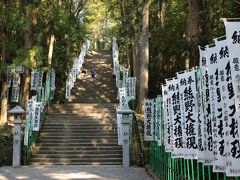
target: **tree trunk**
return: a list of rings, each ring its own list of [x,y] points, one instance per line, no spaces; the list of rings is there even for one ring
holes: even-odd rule
[[[50,36],[49,45],[48,60],[48,65],[50,65],[50,67],[52,63],[53,49],[55,38],[55,37],[53,34]]]
[[[140,77],[141,85],[140,83],[139,102],[139,106],[138,110],[142,113],[143,112],[144,104],[144,98],[147,98],[148,96],[148,85],[149,75],[148,71],[149,67],[149,43],[148,39],[149,27],[149,15],[151,0],[144,0],[143,3],[143,11],[142,28],[139,41],[140,53],[140,60],[141,68]]]
[[[165,18],[169,8],[166,2],[162,0],[159,0],[159,5],[158,20],[160,25],[159,29],[163,31],[165,26]],[[161,69],[163,70],[159,72],[161,79],[163,79],[164,75],[163,69],[165,69],[161,66],[163,66],[163,52],[160,48],[160,50],[158,50],[157,62],[156,69]],[[163,81],[162,83],[164,83]]]
[[[24,47],[26,51],[32,48],[32,42],[33,44],[32,35],[32,17],[33,17],[32,13],[29,9],[28,6],[31,4],[25,0],[24,4],[26,8],[25,7],[26,23],[27,21],[24,34]],[[29,74],[28,74],[22,78],[21,85],[21,94],[23,97],[19,99],[21,100],[20,105],[22,105],[23,108],[26,109],[26,105],[28,98],[29,100],[30,92],[30,79],[31,81],[30,71]],[[34,68],[35,64],[36,65],[34,61],[32,60],[31,59]],[[34,22],[37,23],[37,20]]]
[[[31,48],[32,44],[31,35],[32,27],[31,29],[32,25],[32,16],[30,11],[28,7],[29,3],[26,1],[25,0],[25,4],[26,8],[25,10],[26,20],[26,25],[24,35],[24,47],[26,50]]]
[[[6,24],[7,0],[3,0],[2,3],[2,55],[1,53],[2,59],[1,75],[2,83],[2,89],[1,106],[1,113],[0,124],[1,126],[5,124],[7,121],[7,105],[8,107],[7,98],[7,90],[6,75],[5,71],[6,67],[6,63],[7,59],[6,60],[7,46],[7,33]]]
[[[186,24],[186,28],[187,40],[193,45],[193,49],[190,50],[192,55],[188,58],[191,58],[192,60],[191,62],[189,59],[191,67],[192,66],[194,66],[198,65],[198,60],[199,58],[197,46],[199,42],[199,38],[202,32],[202,27],[201,18],[200,14],[203,8],[203,0],[188,0],[188,11]],[[186,66],[189,66],[187,63]]]
[[[135,34],[135,36],[132,44],[133,48],[133,73],[135,78],[136,76],[136,104],[139,104],[140,85],[140,60],[139,62],[140,58],[140,54],[139,41],[139,32],[136,31]]]
[[[5,123],[6,125],[7,119],[7,109],[8,105],[7,100],[7,83],[5,78],[2,78],[2,92],[1,107],[1,116],[0,127],[2,127]]]
[[[67,34],[65,35],[66,39],[66,54],[68,58],[70,55],[70,46],[71,44],[69,34]]]

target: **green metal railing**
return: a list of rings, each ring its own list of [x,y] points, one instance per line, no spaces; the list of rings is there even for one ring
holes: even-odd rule
[[[238,180],[238,177],[226,177],[226,173],[214,173],[211,166],[205,166],[204,163],[197,162],[197,160],[188,160],[181,158],[171,158],[171,154],[167,152],[165,152],[165,147],[163,146],[158,146],[157,142],[151,142],[150,149],[150,167],[161,179],[166,180]]]
[[[52,101],[51,97],[53,94],[51,93],[55,93],[51,90],[51,72],[48,72],[46,76],[46,79],[43,92],[40,90],[37,91],[37,100],[38,102],[43,101],[45,105],[40,117],[40,126],[39,131],[30,131],[32,132],[28,134],[28,145],[24,145],[22,149],[22,156],[23,164],[26,165],[27,165],[28,162],[32,152],[34,148],[40,131],[44,121],[45,117],[47,113],[48,106],[50,105]]]
[[[144,129],[144,126],[143,121],[137,119],[134,113],[132,122],[132,127],[135,133],[137,146],[137,161],[138,159],[137,165],[139,166],[143,166],[145,164],[144,160],[143,143],[143,142],[140,136],[141,136],[140,131]],[[143,129],[138,129],[141,127]]]

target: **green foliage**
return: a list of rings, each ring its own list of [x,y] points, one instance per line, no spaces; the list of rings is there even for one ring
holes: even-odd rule
[[[101,49],[106,41],[109,48],[112,35],[117,37],[120,53],[120,62],[128,68],[133,62],[133,46],[136,42],[142,25],[142,0],[119,1],[117,0],[97,0],[61,1],[55,0],[47,1],[43,0],[39,1],[17,1],[8,1],[6,15],[0,19],[0,24],[6,26],[7,36],[7,61],[0,63],[2,74],[6,74],[6,66],[13,63],[15,65],[21,64],[30,68],[35,66],[33,62],[37,59],[37,68],[48,69],[47,58],[49,47],[49,36],[54,35],[55,39],[52,64],[51,66],[56,69],[58,88],[58,93],[63,94],[64,84],[73,61],[80,53],[82,44],[86,38],[91,38],[92,44],[98,44]],[[202,36],[195,41],[188,41],[186,37],[186,23],[188,7],[188,1],[184,0],[152,0],[150,11],[149,44],[150,58],[149,73],[150,71],[149,93],[153,96],[160,93],[160,88],[165,78],[172,77],[178,71],[185,69],[185,60],[193,56],[193,50],[198,44],[203,45],[211,43],[212,38],[224,35],[224,28],[223,23],[219,19],[223,17],[240,17],[239,5],[234,1],[203,0],[203,9],[200,14],[203,26],[203,30]],[[25,36],[29,33],[30,43],[29,47],[25,47]],[[2,8],[0,8],[0,13],[2,14]],[[165,8],[163,13],[163,3]],[[0,44],[1,49],[3,44]],[[2,35],[0,39],[2,42]]]
[[[202,29],[202,35],[195,40],[188,41],[186,35],[187,27],[186,25],[187,21],[188,1],[184,0],[153,0],[151,4],[149,35],[149,42],[150,60],[149,71],[150,75],[149,84],[149,96],[154,97],[161,92],[161,84],[164,83],[164,79],[175,76],[175,73],[185,69],[186,59],[190,59],[190,67],[195,64],[191,61],[197,48],[198,45],[202,45],[211,44],[213,38],[224,35],[224,26],[220,18],[225,17],[240,17],[239,6],[235,1],[203,0],[203,7],[202,11],[199,15],[201,19],[203,28]],[[128,64],[127,58],[130,57],[130,64],[132,61],[132,42],[138,35],[141,25],[141,16],[142,18],[141,10],[142,0],[121,1],[111,0],[112,1],[103,0],[111,16],[118,24],[112,29],[118,40],[118,44],[120,49],[120,60],[122,64]]]
[[[16,57],[14,58],[13,63],[15,66],[20,65],[20,64],[28,68],[33,68],[34,61],[36,61],[36,65],[37,63],[38,67],[41,67],[43,63],[44,65],[43,52],[43,48],[39,46],[34,46],[32,49],[28,50],[27,50],[24,48],[18,49],[16,53]]]

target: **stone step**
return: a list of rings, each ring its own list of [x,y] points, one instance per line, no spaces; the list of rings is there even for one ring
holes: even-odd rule
[[[105,141],[105,140],[107,141],[112,140],[116,140],[119,138],[116,135],[111,137],[112,136],[98,137],[94,136],[96,137],[89,136],[87,137],[83,137],[79,136],[81,137],[74,136],[70,135],[72,136],[67,135],[65,136],[44,136],[40,135],[38,138],[39,141],[43,140],[47,141],[45,140],[57,140],[56,143],[59,140],[72,140],[87,141],[87,140],[91,141],[95,140],[100,141],[100,140]]]
[[[117,107],[102,108],[88,107],[83,108],[81,107],[59,107],[61,108],[53,107],[49,107],[48,109],[48,113],[61,112],[69,112],[76,113],[81,112],[85,113],[84,112],[88,113],[90,112],[95,113],[102,112],[106,113],[108,112],[112,113],[116,112]]]
[[[46,120],[45,121],[43,125],[43,127],[46,123],[47,126],[60,126],[61,123],[62,125],[63,126],[68,126],[70,127],[75,125],[84,126],[116,126],[116,121],[114,120],[48,120],[50,119]]]
[[[36,166],[38,167],[42,165],[43,166],[59,165],[96,165],[94,166],[99,165],[117,165],[121,166],[122,165],[122,161],[114,162],[87,162],[89,161],[82,162],[84,161],[76,162],[49,162],[37,161],[35,162],[31,162],[28,164],[32,166]]]
[[[52,114],[56,113],[67,114],[75,115],[78,114],[82,115],[91,113],[95,114],[97,113],[106,114],[104,113],[109,114],[116,114],[116,109],[110,108],[112,109],[101,109],[103,108],[98,109],[92,108],[94,109],[89,109],[85,110],[80,108],[79,109],[67,108],[59,108],[57,109],[48,109],[48,114]]]
[[[71,138],[61,139],[43,138],[38,138],[37,141],[45,144],[46,143],[71,143],[88,144],[113,144],[118,142],[117,139],[75,139]]]
[[[94,154],[122,154],[122,150],[120,149],[111,149],[103,150],[99,150],[95,149],[97,150],[92,149],[88,150],[70,150],[60,149],[56,150],[50,149],[46,150],[38,149],[40,150],[35,150],[35,153],[37,153],[37,155],[42,154],[65,154],[63,155],[68,154],[79,154],[83,155]]]
[[[39,153],[34,155],[33,154],[32,159],[37,158],[42,159],[46,158],[48,159],[57,158],[73,160],[76,159],[82,160],[80,159],[87,159],[91,160],[92,158],[92,160],[102,158],[122,158],[122,154],[121,153],[115,154],[116,153],[112,154],[94,154],[96,153],[88,154],[83,154],[79,153],[73,154],[39,154]]]
[[[64,151],[87,151],[92,152],[92,151],[96,152],[101,151],[99,152],[106,151],[122,151],[122,146],[118,145],[110,146],[103,146],[105,145],[97,146],[60,146],[43,146],[35,145],[37,146],[33,149],[36,151],[55,151],[59,152]]]
[[[38,146],[56,147],[67,147],[65,148],[72,147],[80,148],[83,147],[104,147],[108,146],[111,147],[115,146],[118,147],[117,143],[116,142],[112,143],[83,143],[63,142],[41,142],[37,144],[39,145]]]
[[[58,120],[45,120],[43,127],[47,126],[52,127],[65,127],[63,126],[67,127],[72,128],[75,126],[81,126],[82,128],[90,126],[93,127],[113,127],[117,126],[115,121],[111,120],[107,121],[108,120],[104,121],[98,120],[100,121],[90,120]]]
[[[115,132],[115,131],[117,127],[109,127],[111,126],[103,127],[93,127],[89,126],[89,128],[80,128],[75,126],[73,129],[73,127],[71,128],[67,127],[65,128],[54,126],[55,127],[43,126],[42,130],[40,131],[43,132],[55,131],[64,132],[102,132],[100,131],[107,132]]]
[[[116,136],[118,135],[117,130],[108,130],[102,131],[104,130],[93,131],[89,132],[91,131],[81,130],[83,131],[77,130],[73,131],[69,130],[60,131],[60,130],[47,129],[49,130],[42,130],[42,131],[39,136],[39,137],[43,136],[69,136],[84,137],[82,138],[89,137],[95,137],[100,136],[98,137],[111,136]]]
[[[69,115],[75,114],[73,115],[77,114],[80,115],[91,114],[95,114],[93,115],[101,113],[102,114],[109,114],[111,115],[116,114],[116,110],[114,109],[106,109],[108,110],[103,109],[95,110],[96,109],[91,110],[87,109],[89,110],[77,109],[79,110],[71,109],[56,109],[58,110],[49,109],[48,112],[48,114],[71,114]]]
[[[47,120],[56,120],[54,121],[63,120],[68,121],[73,120],[88,121],[94,121],[98,122],[99,121],[103,121],[116,120],[116,116],[109,116],[105,117],[99,116],[101,117],[97,116],[96,117],[92,116],[57,116],[59,117],[53,116],[48,116],[44,119]]]
[[[103,125],[107,124],[108,125],[112,125],[110,124],[114,125],[116,124],[116,120],[84,120],[76,119],[71,120],[57,119],[59,120],[55,119],[46,119],[44,123],[49,124],[55,124],[53,123],[62,124],[60,123],[68,125],[74,124],[77,125],[88,124],[93,126],[97,124]]]
[[[79,117],[84,116],[82,117],[87,116],[88,118],[88,116],[92,117],[93,116],[101,117],[102,115],[103,117],[110,116],[116,116],[116,111],[111,112],[107,111],[109,112],[90,112],[92,111],[87,112],[83,112],[79,111],[79,112],[74,111],[76,112],[72,112],[68,111],[70,112],[62,111],[58,112],[54,111],[55,112],[48,112],[48,116],[68,116]]]
[[[77,121],[79,122],[71,121],[64,121],[66,122],[58,121],[45,121],[44,126],[50,126],[48,127],[57,126],[67,126],[65,127],[80,126],[84,127],[87,126],[116,126],[116,123],[114,122],[104,121],[92,122],[94,121]]]
[[[100,157],[84,158],[79,157],[77,158],[61,158],[55,157],[57,158],[31,158],[31,162],[38,162],[42,161],[43,162],[62,163],[83,162],[92,162],[96,163],[105,162],[122,162],[122,158],[121,157],[113,158],[109,157],[109,158],[104,157]]]
[[[64,124],[66,125],[44,125],[42,129],[60,129],[64,130],[67,129],[72,130],[77,129],[82,130],[86,129],[103,130],[111,130],[117,128],[117,126],[115,125],[105,124],[107,125],[98,125],[92,126],[91,124],[79,125],[68,125]]]
[[[93,136],[92,135],[88,136],[80,136],[82,135],[77,136],[74,134],[60,134],[56,135],[52,134],[48,134],[46,135],[40,134],[39,138],[46,138],[50,139],[48,138],[63,139],[76,138],[83,139],[81,138],[88,139],[116,139],[118,138],[117,134],[105,136],[101,136],[97,135]]]
[[[55,104],[49,107],[50,109],[53,108],[59,109],[62,108],[67,109],[69,108],[74,109],[89,110],[93,109],[95,110],[99,108],[99,109],[103,108],[107,109],[111,108],[114,109],[119,105],[116,103],[68,103],[66,104]]]
[[[117,132],[113,133],[114,132],[97,132],[93,133],[85,132],[67,132],[52,131],[48,132],[42,132],[41,131],[40,136],[67,136],[65,135],[73,136],[88,137],[98,137],[113,136],[117,136]]]
[[[47,126],[43,126],[42,131],[43,132],[55,131],[59,131],[64,133],[64,132],[68,133],[66,132],[94,132],[92,133],[98,132],[102,132],[100,131],[107,132],[116,132],[114,131],[118,128],[116,127],[109,127],[111,126],[105,127],[93,127],[89,126],[89,127],[76,126],[71,128],[67,127],[55,127],[57,126],[51,127]]]
[[[49,120],[55,120],[53,121],[63,120],[67,121],[76,120],[85,121],[83,120],[88,121],[104,121],[115,120],[116,122],[116,116],[105,116],[107,117],[99,116],[64,116],[60,115],[62,116],[58,115],[60,116],[48,116],[46,117],[46,121]]]
[[[107,118],[115,118],[116,116],[116,114],[101,114],[99,113],[94,115],[94,114],[92,115],[91,113],[83,115],[79,115],[63,114],[59,113],[57,114],[49,114],[47,115],[47,119],[52,118],[53,118],[57,119],[55,118],[70,119],[78,118],[83,119],[92,119]]]

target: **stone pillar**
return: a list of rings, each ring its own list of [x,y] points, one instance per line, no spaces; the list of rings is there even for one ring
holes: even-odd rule
[[[13,159],[12,166],[18,168],[16,167],[20,167],[21,153],[21,126],[22,122],[21,117],[20,115],[17,115],[15,120],[14,121],[14,130],[13,147]]]
[[[129,143],[130,139],[130,130],[129,132],[131,121],[129,117],[129,115],[124,114],[123,117],[121,124],[122,122],[122,129],[123,133],[122,131],[123,148],[123,167],[125,168],[129,167],[130,163],[129,156],[130,152],[129,151],[130,148],[129,147],[130,141]]]
[[[132,122],[130,118],[130,114],[132,114],[135,112],[125,107],[122,109],[117,110],[117,113],[123,115],[122,122],[122,133],[123,149],[123,166],[124,168],[128,168],[130,164],[130,158],[129,153],[130,155],[129,149],[130,141],[129,143],[130,137],[130,131],[129,131],[131,123]]]
[[[22,122],[21,115],[25,112],[20,106],[16,106],[16,107],[9,111],[8,110],[8,114],[13,114],[14,116],[14,129],[13,146],[13,159],[12,166],[18,168],[16,167],[20,167],[21,153],[21,126]]]

